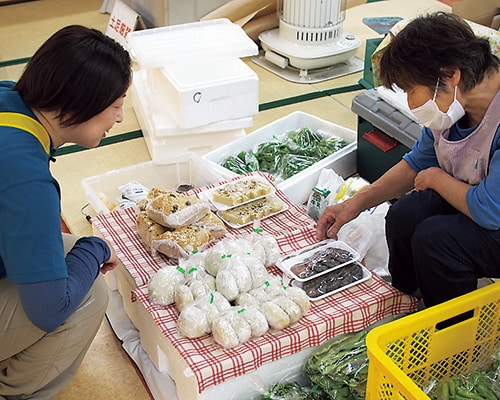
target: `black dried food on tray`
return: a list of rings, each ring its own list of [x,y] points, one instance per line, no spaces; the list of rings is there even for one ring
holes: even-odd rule
[[[363,269],[359,263],[352,263],[323,275],[305,282],[303,282],[302,288],[310,298],[316,298],[346,286],[362,279],[363,277]]]
[[[312,256],[308,257],[301,262],[292,266],[289,270],[301,279],[305,279],[343,264],[354,260],[354,255],[348,250],[335,247],[331,247],[314,253]]]

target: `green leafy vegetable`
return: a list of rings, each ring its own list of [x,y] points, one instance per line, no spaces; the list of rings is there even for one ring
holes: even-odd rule
[[[226,168],[239,174],[244,174],[258,170],[266,172],[271,174],[278,178],[285,180],[348,145],[344,139],[336,137],[328,137],[307,127],[303,127],[299,129],[289,131],[280,138],[274,136],[272,140],[257,144],[253,151],[243,151],[235,155],[230,156],[221,164]]]
[[[366,334],[365,330],[354,334],[348,334],[336,339],[331,340],[322,346],[306,360],[304,367],[304,372],[314,384],[318,385],[331,399],[353,400],[364,399],[366,392],[366,385],[368,373],[368,360],[365,340]]]

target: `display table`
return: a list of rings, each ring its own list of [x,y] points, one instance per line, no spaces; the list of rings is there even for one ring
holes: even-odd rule
[[[98,215],[94,222],[96,233],[111,242],[123,264],[121,274],[116,276],[117,288],[124,298],[125,310],[140,332],[141,344],[159,371],[167,371],[176,384],[177,394],[180,400],[216,400],[227,390],[226,382],[234,386],[234,380],[238,381],[236,398],[248,398],[259,393],[250,384],[249,373],[257,371],[260,380],[269,386],[285,377],[279,368],[271,374],[258,373],[260,368],[274,369],[272,363],[294,355],[302,359],[311,353],[315,347],[340,334],[359,331],[385,318],[414,311],[417,306],[417,300],[394,289],[382,279],[375,275],[369,280],[312,303],[310,311],[296,323],[282,331],[270,331],[260,338],[249,341],[231,349],[225,349],[213,341],[210,334],[198,339],[186,339],[177,332],[177,313],[175,306],[159,307],[150,302],[147,289],[150,278],[162,267],[177,265],[177,261],[160,255],[153,256],[140,239],[135,228],[136,212],[133,207],[105,214]],[[286,211],[260,221],[262,232],[276,237],[282,257],[316,242],[314,222],[307,214],[304,208],[289,201],[281,191],[275,188],[275,193],[287,206]],[[244,236],[252,233],[254,228],[250,225],[239,229],[228,227],[227,236]],[[196,188],[190,193],[195,195],[214,186],[213,184],[202,188]],[[273,266],[270,272],[281,277],[281,271]],[[292,364],[294,368],[300,371],[300,365]],[[265,174],[257,174],[265,178]]]

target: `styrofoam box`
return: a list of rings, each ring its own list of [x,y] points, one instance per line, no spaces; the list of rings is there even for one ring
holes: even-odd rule
[[[134,105],[141,111],[141,115],[154,127],[152,134],[155,138],[160,139],[167,136],[199,134],[203,133],[236,130],[251,127],[253,124],[253,117],[249,117],[225,120],[189,129],[180,128],[174,121],[163,105],[158,102],[156,97],[153,93],[152,88],[147,84],[146,70],[133,71],[133,79],[132,90]]]
[[[245,135],[245,131],[241,127],[253,123],[253,119],[247,120],[241,120],[227,121],[223,124],[219,124],[222,130],[212,131],[210,127],[202,127],[199,131],[195,129],[185,130],[177,127],[168,117],[166,113],[155,112],[148,102],[147,91],[147,87],[141,79],[134,79],[138,75],[134,74],[134,78],[132,86],[132,92],[134,109],[152,160],[158,163],[168,163],[180,153],[189,152],[195,152],[200,155],[204,154],[219,147],[229,143]],[[238,129],[232,126],[241,126]]]
[[[202,62],[177,62],[161,68],[147,69],[147,76],[148,85],[152,89],[155,99],[171,117],[180,128],[187,129],[197,127],[216,122],[227,120],[250,117],[258,113],[259,101],[259,83],[257,74],[246,64],[238,58],[225,58],[223,59],[209,59]]]
[[[315,130],[327,135],[343,138],[349,143],[346,147],[323,159],[291,177],[281,182],[277,183],[277,187],[295,204],[303,204],[307,202],[312,189],[316,186],[321,170],[325,168],[330,168],[345,179],[356,172],[356,132],[306,113],[296,111],[261,128],[233,142],[212,151],[201,157],[213,171],[224,176],[234,177],[238,175],[220,164],[229,156],[244,150],[253,150],[255,145],[264,142],[273,140],[273,137],[289,131],[305,127]]]
[[[190,153],[178,155],[177,160],[173,161],[169,164],[159,164],[149,161],[120,169],[113,170],[100,175],[84,178],[81,183],[85,194],[86,201],[96,214],[107,213],[111,212],[110,203],[117,204],[117,200],[121,195],[118,187],[127,183],[133,180],[137,181],[149,189],[153,187],[176,189],[180,184],[188,184],[198,187],[213,183],[220,181],[220,177],[215,173],[205,168],[198,162],[194,161]]]

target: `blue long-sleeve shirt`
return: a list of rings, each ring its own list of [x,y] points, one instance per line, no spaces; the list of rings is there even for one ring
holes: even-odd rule
[[[493,140],[491,150],[487,176],[477,185],[472,186],[467,192],[466,197],[466,201],[473,220],[479,225],[486,229],[493,230],[500,229],[500,121]],[[434,148],[434,137],[432,131],[428,128],[424,127],[420,136],[410,152],[403,156],[403,157],[416,172],[430,167],[439,165]],[[475,127],[463,129],[456,124],[452,126],[448,139],[452,141],[463,139],[474,131]]]
[[[54,330],[67,319],[78,306],[88,292],[99,272],[99,266],[110,258],[110,249],[104,241],[95,237],[81,238],[67,256],[64,255],[60,218],[60,189],[57,182],[50,173],[49,160],[52,154],[47,154],[39,140],[30,133],[20,129],[3,126],[0,115],[0,172],[2,176],[0,180],[0,279],[8,279],[16,284],[24,310],[35,325],[47,332]],[[24,103],[18,93],[12,90],[13,82],[3,81],[0,85],[0,112],[14,112],[24,114],[36,119],[35,115]]]

